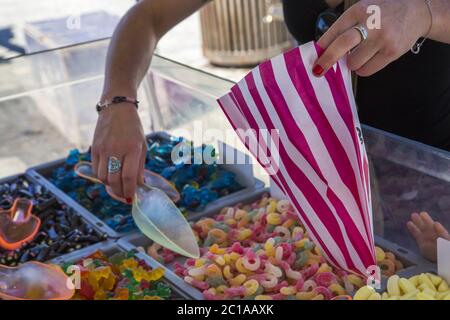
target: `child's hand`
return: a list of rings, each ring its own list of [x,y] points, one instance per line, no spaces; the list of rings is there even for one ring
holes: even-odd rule
[[[441,223],[434,221],[427,212],[421,212],[420,215],[414,212],[411,216],[411,221],[407,222],[407,226],[411,234],[415,239],[422,255],[427,259],[435,263],[437,259],[437,239],[442,238],[450,240],[450,235],[448,231],[443,227]]]

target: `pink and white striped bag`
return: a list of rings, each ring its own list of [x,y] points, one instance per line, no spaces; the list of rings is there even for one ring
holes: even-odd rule
[[[273,180],[292,203],[309,234],[332,264],[347,271],[365,275],[369,266],[376,265],[373,232],[368,162],[352,90],[351,77],[345,57],[321,79],[312,74],[312,65],[323,50],[316,44],[310,42],[263,63],[254,69],[232,88],[230,92],[219,99],[219,104],[242,141],[268,172]],[[269,135],[258,134],[261,130],[266,131]],[[274,152],[274,141],[279,141]]]

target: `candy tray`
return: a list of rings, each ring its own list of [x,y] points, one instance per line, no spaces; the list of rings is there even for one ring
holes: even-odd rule
[[[59,265],[70,263],[74,263],[86,257],[99,250],[109,257],[119,252],[129,251],[128,249],[121,247],[117,242],[113,240],[109,240],[77,251],[54,259],[48,262]],[[172,283],[167,279],[166,275],[164,275],[163,282],[169,285],[172,291],[172,297],[169,299],[174,300],[189,299],[189,296],[179,289]],[[148,265],[154,269],[158,267],[158,264],[150,257],[141,253],[137,253],[136,257],[145,261]]]

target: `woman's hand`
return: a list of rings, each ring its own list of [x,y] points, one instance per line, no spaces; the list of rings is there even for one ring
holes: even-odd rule
[[[95,131],[92,146],[92,159],[94,172],[101,181],[107,185],[111,186],[115,195],[126,199],[127,203],[131,203],[134,196],[137,184],[143,182],[143,173],[147,148],[142,126],[135,106],[127,103],[113,105],[100,112]],[[108,161],[110,157],[117,157],[121,162],[121,171],[114,173],[108,173]]]
[[[362,0],[347,10],[317,42],[325,51],[321,57],[317,60],[313,68],[313,73],[317,76],[322,76],[341,58],[349,52],[348,63],[350,69],[360,76],[369,76],[384,68],[388,64],[402,56],[416,43],[419,38],[427,35],[430,29],[432,19],[425,0]],[[381,15],[380,29],[369,28],[367,21],[371,14],[366,11],[369,5],[375,5],[379,7]],[[364,26],[368,32],[368,39],[362,42],[361,34],[354,27],[360,25]]]

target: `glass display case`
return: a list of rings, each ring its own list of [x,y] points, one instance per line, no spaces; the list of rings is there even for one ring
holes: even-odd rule
[[[12,59],[0,64],[0,71],[10,79],[0,87],[0,163],[11,164],[0,169],[0,176],[16,173],[29,167],[63,157],[73,148],[87,149],[90,145],[97,117],[94,106],[98,99],[102,88],[104,63],[108,42],[100,41]],[[373,166],[372,175],[375,185],[373,197],[379,206],[375,213],[375,233],[417,253],[416,245],[405,226],[412,212],[426,211],[450,230],[450,153],[440,150],[369,127],[364,127],[364,134],[368,152]],[[166,131],[172,134],[185,136],[196,143],[200,142],[206,130],[215,129],[216,134],[210,134],[202,142],[216,144],[221,140],[241,150],[246,150],[238,139],[229,139],[219,133],[231,127],[215,100],[230,89],[234,83],[161,57],[155,56],[139,91],[140,111],[145,131],[149,133],[155,131]],[[269,179],[255,163],[254,174],[267,184]]]

